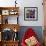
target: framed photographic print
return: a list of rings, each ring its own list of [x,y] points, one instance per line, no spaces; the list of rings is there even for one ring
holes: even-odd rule
[[[2,15],[9,15],[9,10],[2,10]]]
[[[18,16],[10,16],[8,20],[8,24],[18,24]]]
[[[3,16],[2,20],[2,24],[8,24],[8,16]]]
[[[24,20],[29,21],[37,21],[38,19],[38,8],[36,7],[24,7]]]
[[[17,11],[13,9],[14,10],[10,10],[9,14],[12,15],[16,15],[18,12]]]
[[[5,41],[12,40],[13,31],[9,28],[5,28],[4,30],[3,28],[2,35],[2,40]]]
[[[10,10],[9,14],[12,15],[14,15],[14,10]]]

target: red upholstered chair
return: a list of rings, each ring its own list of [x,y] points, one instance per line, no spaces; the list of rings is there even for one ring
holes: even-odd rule
[[[22,38],[21,46],[41,46],[40,42],[38,41],[36,33],[34,31],[32,28],[28,28],[27,31],[25,32],[24,37]],[[29,41],[33,39],[32,37],[36,38],[36,40],[37,41],[35,45],[27,45],[28,43],[26,40],[28,39]],[[31,44],[31,41],[30,44]],[[31,38],[31,39],[30,38]],[[30,40],[29,39],[30,39]],[[25,42],[26,41],[26,42]],[[27,43],[26,42],[27,42]]]

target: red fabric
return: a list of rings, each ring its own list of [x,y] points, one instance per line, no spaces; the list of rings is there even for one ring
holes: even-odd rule
[[[36,37],[37,36],[33,29],[31,28],[27,29],[27,31],[25,33],[24,37],[23,37],[21,45],[24,46],[26,46],[25,39],[29,39],[27,38],[34,36]],[[39,44],[39,43],[35,45],[37,46],[42,46]]]

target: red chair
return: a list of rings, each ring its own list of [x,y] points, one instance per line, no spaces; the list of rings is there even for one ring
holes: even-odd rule
[[[27,46],[27,43],[26,45],[25,40],[33,36],[37,39],[37,35],[36,34],[32,28],[31,28],[27,29],[27,31],[25,33],[23,38],[22,39],[21,46]],[[41,46],[40,42],[37,40],[38,41],[36,45],[34,46]]]

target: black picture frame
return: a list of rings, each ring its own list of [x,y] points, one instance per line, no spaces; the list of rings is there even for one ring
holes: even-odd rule
[[[27,21],[37,21],[38,19],[38,7],[24,7],[24,20]]]

